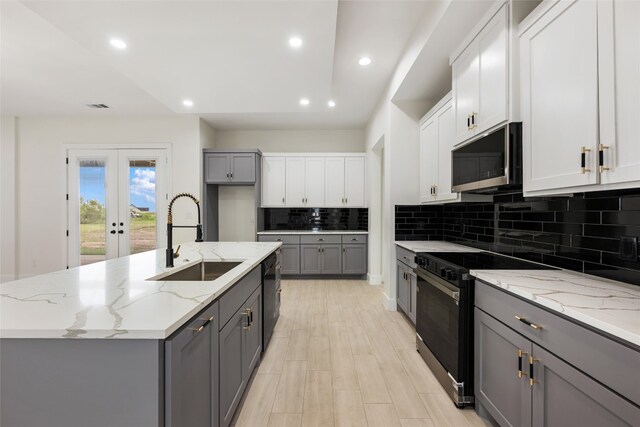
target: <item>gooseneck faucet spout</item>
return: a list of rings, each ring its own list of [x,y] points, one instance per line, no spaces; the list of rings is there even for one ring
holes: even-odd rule
[[[188,193],[178,193],[170,202],[168,208],[167,237],[166,262],[166,267],[173,267],[174,253],[172,245],[172,238],[173,228],[196,228],[196,242],[202,242],[202,227],[200,211],[200,202],[196,197]],[[172,216],[172,208],[175,201],[183,197],[189,198],[196,204],[197,210],[197,225],[193,226],[185,226],[173,225]]]

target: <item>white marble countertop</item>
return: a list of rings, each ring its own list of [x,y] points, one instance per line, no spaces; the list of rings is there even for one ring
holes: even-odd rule
[[[640,287],[625,283],[567,270],[471,270],[470,274],[483,281],[533,302],[634,344],[640,347]]]
[[[261,231],[256,233],[259,235],[291,235],[314,234],[334,234],[339,235],[362,234],[368,234],[368,231],[337,230],[323,230],[319,231],[301,230],[271,230],[269,231]]]
[[[414,253],[423,252],[483,252],[483,250],[470,247],[454,243],[442,241],[395,241],[395,244]]]
[[[165,268],[165,249],[161,249],[6,283],[0,284],[0,338],[106,338],[129,339],[164,339],[224,292],[281,246],[281,242],[206,242],[183,244],[174,268]],[[201,261],[242,261],[239,265],[213,281],[153,281],[148,278],[160,278]]]

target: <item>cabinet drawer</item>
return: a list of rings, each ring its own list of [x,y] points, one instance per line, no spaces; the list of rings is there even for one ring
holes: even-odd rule
[[[270,235],[258,235],[258,241],[263,242],[283,242],[283,244],[300,244],[300,235],[275,235],[268,234]]]
[[[402,262],[412,268],[416,268],[415,259],[415,253],[412,252],[406,249],[399,246],[396,246],[396,256],[397,260]]]
[[[341,244],[341,235],[329,234],[314,234],[312,235],[301,235],[300,238],[301,244]]]
[[[634,402],[640,405],[640,372],[637,368],[640,352],[589,329],[584,326],[562,317],[476,279],[475,286],[475,305],[482,310],[540,346],[545,348],[602,383]],[[516,319],[516,315],[540,327],[536,329]]]
[[[359,244],[357,243],[363,244],[367,243],[367,235],[365,234],[345,234],[347,235],[342,235],[342,243],[345,244]]]
[[[219,300],[219,329],[222,329],[224,326],[240,307],[261,284],[261,266],[258,266],[232,286]]]

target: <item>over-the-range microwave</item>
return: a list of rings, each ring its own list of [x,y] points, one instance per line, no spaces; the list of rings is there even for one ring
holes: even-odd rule
[[[511,122],[491,132],[486,133],[474,140],[452,150],[452,188],[454,192],[497,193],[521,190],[522,186],[522,122]]]

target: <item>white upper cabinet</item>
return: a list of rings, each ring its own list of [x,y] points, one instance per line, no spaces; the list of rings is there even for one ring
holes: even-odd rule
[[[600,141],[602,152],[601,184],[618,184],[640,181],[640,142],[638,138],[637,122],[640,117],[640,2],[634,1],[615,0],[598,2],[599,47],[600,127]]]
[[[477,33],[472,33],[473,38],[470,42],[466,42],[463,50],[459,50],[451,56],[453,96],[453,111],[455,127],[455,143],[461,143],[484,131],[509,120],[509,88],[510,76],[509,72],[510,44],[510,2],[502,2],[490,10],[488,19]]]
[[[262,205],[269,207],[285,206],[285,157],[267,157],[262,159]]]
[[[454,121],[454,114],[451,94],[448,94],[421,119],[420,136],[420,203],[425,204],[437,204],[466,201],[492,201],[491,196],[471,194],[467,194],[452,192],[452,157],[451,152],[454,146],[456,129]]]
[[[594,0],[573,2],[560,2],[524,33],[521,38],[521,66],[524,160],[523,168],[524,190],[529,191],[566,188],[598,183],[596,165],[598,134],[598,75],[597,4]]]
[[[320,155],[286,154],[271,154],[263,153],[263,207],[273,207],[277,206],[318,208],[323,207],[366,207],[366,164],[364,154],[324,154]]]
[[[366,172],[365,167],[365,157],[347,157],[345,160],[345,188],[344,192],[345,196],[345,206],[350,207],[360,207],[365,206],[366,202],[365,191]]]
[[[325,197],[325,205],[329,207],[340,207],[344,205],[345,173],[345,157],[329,157],[325,159],[325,181],[324,185]]]
[[[285,201],[287,206],[304,206],[305,193],[306,161],[305,157],[286,157],[285,165],[286,191]]]
[[[306,170],[305,173],[305,188],[304,205],[313,207],[325,205],[325,159],[321,157],[310,157],[305,159]]]
[[[640,110],[640,4],[634,1],[601,1],[580,0],[543,3],[522,23],[520,37],[522,114],[523,120],[523,184],[525,195],[544,195],[634,187],[640,182],[640,147],[635,126]]]

